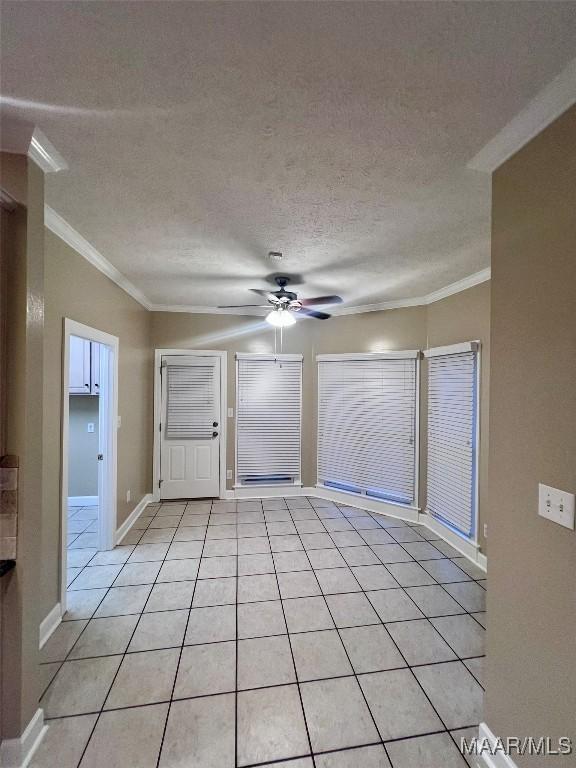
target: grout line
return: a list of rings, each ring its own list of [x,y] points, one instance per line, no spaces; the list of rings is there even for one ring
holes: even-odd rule
[[[236,546],[236,575],[235,592],[236,596],[235,609],[235,625],[236,629],[235,634],[235,680],[234,703],[234,765],[238,766],[238,678],[239,636],[238,625],[238,599],[239,581],[240,577],[239,572],[239,564],[238,543]]]
[[[301,710],[306,732],[312,763],[315,768],[316,762],[312,746],[311,738],[306,713],[303,702],[301,687],[293,650],[291,636],[285,612],[284,603],[282,596],[278,574],[275,561],[271,552],[270,556],[274,567],[274,571],[283,618],[286,629],[286,635],[291,655],[296,685],[300,702]],[[268,532],[268,523],[265,523],[267,532]],[[267,533],[269,539],[271,534]]]
[[[162,528],[158,528],[150,529],[150,523],[146,529],[135,529],[140,533],[137,544],[125,545],[120,544],[119,546],[128,546],[132,548],[130,554],[131,557],[139,543],[152,544],[168,544],[164,558],[160,561],[139,561],[108,564],[108,566],[121,565],[120,570],[116,576],[111,586],[105,588],[99,587],[90,588],[92,589],[105,589],[104,595],[91,615],[88,619],[80,619],[86,621],[86,625],[66,655],[65,661],[51,662],[45,662],[50,664],[55,663],[59,664],[58,669],[43,694],[44,695],[60,671],[65,662],[81,661],[90,658],[105,658],[117,656],[122,656],[121,660],[110,685],[101,707],[96,713],[97,717],[80,759],[82,760],[95,729],[103,712],[134,708],[140,706],[149,706],[152,704],[159,704],[168,703],[168,708],[159,752],[157,766],[159,763],[164,742],[171,705],[173,701],[177,701],[200,698],[204,698],[219,695],[221,695],[221,692],[213,694],[207,694],[200,696],[184,697],[181,699],[174,699],[174,693],[182,655],[184,647],[186,647],[186,634],[191,617],[191,613],[193,605],[193,601],[198,581],[206,581],[230,578],[236,578],[236,600],[235,604],[236,612],[236,633],[235,644],[236,648],[235,681],[235,712],[235,763],[237,766],[238,756],[238,724],[237,720],[238,702],[238,647],[239,643],[238,628],[238,606],[242,604],[238,602],[239,578],[240,578],[238,565],[240,555],[218,555],[204,556],[204,552],[206,541],[228,541],[233,539],[231,538],[222,539],[218,538],[209,540],[208,536],[210,529],[210,523],[212,519],[212,515],[221,514],[220,512],[212,512],[215,502],[211,502],[211,510],[208,514],[207,524],[199,527],[204,529],[204,537],[202,541],[200,556],[197,558],[172,558],[168,559],[168,553],[171,546],[174,542],[177,531],[182,528],[181,524],[183,517],[187,514],[185,506],[184,512],[179,513],[179,524],[173,530],[169,541],[165,542],[141,542],[142,538],[148,530],[157,530],[161,532]],[[159,583],[167,584],[172,583],[180,583],[178,582],[158,582],[158,578],[163,565],[167,562],[176,562],[182,560],[198,560],[198,571],[195,580],[180,580],[187,582],[194,581],[192,598],[188,610],[188,615],[182,640],[179,646],[167,646],[170,648],[180,648],[180,653],[172,687],[171,699],[167,702],[153,702],[150,704],[135,705],[123,707],[118,707],[107,710],[104,709],[105,704],[109,697],[112,688],[115,682],[125,658],[129,654],[141,653],[159,650],[163,649],[144,649],[141,651],[129,651],[129,647],[140,623],[143,616],[147,615],[145,610],[155,585]],[[308,502],[308,507],[299,506],[292,509],[287,505],[285,500],[281,500],[285,503],[283,508],[271,510],[264,510],[261,499],[260,501],[268,543],[270,546],[271,537],[278,536],[297,536],[302,548],[301,550],[280,550],[279,552],[247,553],[246,557],[251,557],[252,555],[269,554],[273,564],[274,570],[268,574],[242,574],[246,576],[275,575],[279,596],[279,601],[281,605],[286,626],[286,632],[292,657],[293,667],[295,671],[296,679],[304,721],[308,738],[311,759],[314,761],[314,757],[308,725],[306,717],[306,713],[303,704],[302,694],[300,686],[301,684],[295,662],[291,639],[291,634],[306,634],[315,632],[326,631],[322,629],[314,630],[307,630],[301,633],[292,633],[289,631],[284,608],[284,600],[301,599],[306,597],[305,595],[291,598],[283,598],[280,591],[280,584],[279,573],[286,573],[309,572],[313,574],[316,581],[318,584],[317,571],[326,570],[332,570],[336,568],[342,570],[347,567],[349,573],[351,573],[355,581],[358,583],[359,589],[351,592],[324,593],[320,587],[321,594],[316,597],[322,597],[333,622],[335,626],[333,614],[327,599],[333,595],[352,594],[363,594],[366,599],[371,592],[375,592],[384,591],[392,589],[402,589],[416,607],[420,613],[423,613],[418,606],[407,590],[412,588],[412,586],[403,586],[398,583],[396,587],[391,587],[369,590],[364,589],[357,579],[352,567],[347,561],[345,565],[339,565],[334,568],[325,569],[313,567],[310,559],[309,552],[316,551],[321,551],[324,549],[337,552],[342,556],[341,549],[366,546],[371,553],[376,556],[378,563],[382,565],[385,569],[396,582],[394,575],[387,566],[390,565],[395,565],[395,563],[384,563],[373,549],[374,546],[386,546],[386,544],[381,544],[378,542],[371,543],[365,540],[362,532],[377,530],[383,530],[388,533],[388,529],[379,524],[380,514],[376,517],[367,511],[361,510],[367,514],[346,516],[341,511],[339,506],[335,504],[340,514],[336,517],[320,517],[318,513],[323,508],[315,508]],[[440,616],[429,616],[423,615],[415,619],[400,620],[392,622],[384,622],[376,612],[378,620],[376,622],[359,626],[375,626],[382,625],[390,638],[392,643],[397,649],[406,666],[404,667],[395,667],[391,669],[383,670],[373,670],[369,672],[361,673],[356,673],[353,666],[347,649],[342,639],[341,632],[346,627],[341,627],[333,626],[337,633],[343,646],[352,670],[352,675],[348,674],[344,675],[336,675],[332,677],[323,677],[308,681],[302,681],[302,683],[313,682],[321,680],[336,680],[345,677],[354,677],[356,680],[373,721],[378,733],[379,733],[378,727],[363,690],[358,679],[365,675],[372,674],[376,674],[380,672],[392,671],[392,669],[409,669],[432,708],[438,718],[446,730],[435,731],[434,733],[441,733],[448,732],[456,744],[455,738],[440,716],[436,708],[433,704],[429,697],[412,670],[414,668],[450,663],[454,664],[460,662],[470,674],[477,683],[481,685],[474,674],[463,663],[466,659],[483,658],[483,656],[461,656],[454,650],[450,644],[444,637],[440,631],[435,628],[430,619],[439,618],[443,616],[458,616],[467,615],[472,617],[476,623],[484,629],[480,622],[472,614],[472,612],[467,610],[446,588],[446,584],[455,583],[476,583],[479,581],[484,580],[485,576],[483,575],[479,579],[475,578],[464,572],[466,576],[466,580],[461,582],[452,582],[440,583],[432,574],[428,574],[434,583],[427,585],[414,585],[414,587],[438,586],[442,587],[446,594],[454,600],[461,608],[463,612],[456,614],[443,614]],[[148,595],[141,611],[135,613],[119,614],[115,616],[103,617],[97,617],[96,614],[103,602],[109,594],[111,589],[115,588],[115,581],[120,575],[126,565],[141,564],[146,563],[156,563],[160,562],[160,566],[153,583],[145,585],[150,587]],[[404,655],[388,631],[387,624],[403,623],[406,621],[415,621],[417,620],[426,620],[433,629],[452,651],[456,657],[455,659],[409,665]],[[70,655],[76,646],[84,632],[93,619],[98,618],[116,618],[120,616],[128,616],[130,615],[139,615],[127,645],[123,653],[119,654],[109,654],[106,656],[84,657],[83,659],[70,659]],[[236,557],[236,576],[224,577],[220,576],[210,577],[207,579],[199,579],[200,568],[203,559],[208,560],[214,557]],[[308,532],[298,530],[297,523],[303,523],[302,527],[307,527],[305,523],[316,522],[319,521],[325,533],[327,533],[334,546],[329,548],[322,548],[319,550],[305,549],[303,543],[302,536],[313,535],[323,532],[317,531]],[[278,571],[274,555],[285,553],[293,553],[295,552],[303,552],[311,567],[310,569],[304,569],[293,571]],[[417,560],[404,545],[416,543],[414,542],[402,542],[394,540],[394,543],[400,547],[405,552],[410,559],[407,561],[407,564],[418,564],[422,569],[422,563],[432,560],[450,560],[451,562],[455,559],[438,550],[442,557]],[[269,529],[269,524],[292,522],[296,533],[279,534],[274,533],[270,534]],[[357,533],[362,540],[362,544],[355,543],[351,545],[345,543],[337,545],[333,534],[336,534],[336,541],[347,537],[337,535],[345,532],[352,533]],[[344,531],[331,531],[327,529],[324,521],[338,519],[348,523],[352,527]],[[378,524],[378,528],[371,527],[365,528],[357,528],[352,521],[362,517],[369,517]],[[289,519],[283,520],[273,520],[267,521],[265,517],[266,512],[279,513],[285,512]],[[259,763],[250,764],[255,768],[259,765],[272,765],[296,759],[296,757],[290,757]],[[242,537],[238,536],[238,526],[238,522],[229,524],[235,528],[237,534],[236,539],[237,542],[243,539],[258,538],[264,538],[264,535],[256,534],[255,537]],[[101,567],[107,567],[107,565],[99,566],[90,566],[90,563],[98,553],[95,553],[86,564],[81,568],[75,579],[88,567],[94,568]],[[245,690],[260,690],[268,688],[284,687],[288,685],[292,685],[295,683],[286,683],[247,689]],[[310,517],[300,518],[297,514],[297,520],[292,517],[293,512],[304,514],[303,510],[312,513],[316,517]],[[345,751],[347,749],[355,749],[358,747],[354,746],[325,751],[326,754],[333,752]],[[158,512],[161,508],[161,504],[156,510],[155,514],[149,519],[152,520],[156,517],[167,517],[164,515],[159,515]],[[183,610],[181,609],[165,609],[160,611],[148,612],[148,614],[169,612],[172,610]],[[469,726],[460,726],[454,730],[461,730],[464,728],[476,727],[476,724]],[[433,546],[433,540],[422,539],[424,540],[417,543],[428,543]],[[270,601],[259,600],[246,603],[241,603],[248,605],[252,603],[268,602]],[[413,736],[400,739],[387,740],[389,741],[404,740],[410,738],[416,738]],[[201,643],[202,645],[218,643],[224,641],[213,641],[209,643]],[[217,520],[214,525],[223,525],[227,524]],[[81,591],[91,591],[88,589],[86,590],[69,590],[70,592]],[[137,585],[119,585],[119,589],[123,586],[139,586]],[[215,606],[199,606],[203,608],[217,607]],[[66,715],[61,717],[73,717],[78,715]],[[385,743],[381,739],[378,744],[382,743],[385,749]],[[249,523],[245,525],[256,525],[261,523]],[[275,507],[277,507],[279,500],[275,501]],[[396,526],[399,528],[407,527],[403,524],[402,526]],[[270,635],[264,637],[273,637],[278,635]],[[417,529],[420,526],[409,526]],[[200,541],[200,539],[194,539],[190,541]],[[236,510],[233,514],[240,514]],[[47,718],[48,720],[61,718]],[[485,585],[480,585],[483,590]],[[222,605],[232,605],[230,604],[219,604]],[[479,611],[474,611],[474,613],[479,613]],[[189,645],[199,645],[197,643]],[[237,504],[234,509],[237,510]],[[243,768],[249,768],[248,765]],[[453,564],[458,567],[457,563]],[[388,541],[388,544],[393,543]],[[365,745],[357,745],[360,746],[367,746]],[[238,546],[236,550],[238,553]]]
[[[156,768],[159,767],[162,753],[169,719],[178,676],[189,623],[198,579],[195,580],[187,618],[185,625],[181,643],[180,650],[170,697],[170,701],[168,705],[165,721],[157,757]],[[206,540],[207,526],[202,543],[202,549],[198,563],[198,567],[197,576],[199,572],[203,551]],[[212,501],[208,519],[212,513],[213,503]],[[185,506],[183,515],[187,511]],[[180,523],[182,518],[181,516]]]
[[[380,737],[380,742],[382,743],[381,734],[376,720],[373,714],[368,701],[360,683],[354,666],[351,659],[347,648],[343,640],[340,629],[337,625],[329,604],[324,595],[322,595],[325,604],[347,658],[358,688],[364,701],[373,723],[375,729],[375,733]],[[350,573],[355,577],[349,566]],[[309,557],[306,551],[306,555],[309,561]],[[388,757],[388,754],[385,747],[384,748]],[[311,568],[313,564],[310,562]],[[361,594],[365,594],[363,590]]]
[[[136,622],[133,630],[127,643],[120,662],[106,693],[92,729],[78,762],[77,768],[79,768],[99,721],[104,708],[126,656],[130,645],[140,623],[143,613],[142,611],[139,618]],[[114,585],[114,583],[124,568],[127,563],[124,563],[104,597],[105,598]],[[148,600],[161,569],[161,566],[151,587],[145,606]],[[91,618],[86,626],[93,620]]]

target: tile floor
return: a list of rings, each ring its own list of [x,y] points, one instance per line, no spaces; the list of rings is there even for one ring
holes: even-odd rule
[[[67,551],[68,549],[67,585],[69,586],[82,569],[97,552],[98,542],[98,506],[71,506],[68,511]]]
[[[237,501],[198,501],[148,506],[120,546],[108,553],[78,546],[78,569],[70,583],[68,615],[42,650],[44,690],[41,703],[50,726],[30,768],[230,768],[279,764],[283,768],[461,768],[467,765],[457,746],[462,735],[470,737],[481,719],[486,585],[485,574],[425,528],[314,498]]]

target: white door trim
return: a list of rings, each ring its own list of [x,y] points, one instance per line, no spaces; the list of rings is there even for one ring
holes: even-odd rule
[[[160,448],[161,444],[160,435],[161,409],[161,378],[160,373],[162,356],[182,356],[218,357],[220,361],[220,441],[219,474],[220,498],[226,498],[227,448],[227,352],[219,350],[198,350],[182,349],[155,349],[154,370],[154,421],[153,460],[153,497],[155,501],[160,501]]]
[[[108,348],[110,354],[101,356],[101,364],[108,356],[108,364],[103,366],[107,371],[106,386],[100,388],[107,400],[105,407],[108,415],[106,428],[100,432],[101,445],[105,446],[102,470],[101,507],[99,511],[101,546],[106,549],[114,548],[117,520],[117,453],[119,341],[117,337],[65,317],[64,319],[62,382],[62,440],[61,463],[61,599],[62,613],[66,612],[67,538],[69,418],[69,399],[68,386],[70,363],[70,336],[78,336],[101,344]]]

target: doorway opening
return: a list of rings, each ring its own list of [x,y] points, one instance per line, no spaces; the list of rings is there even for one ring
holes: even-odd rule
[[[96,552],[112,549],[115,545],[116,525],[116,489],[118,402],[118,338],[66,318],[64,322],[64,342],[62,392],[62,424],[61,523],[62,539],[61,600],[62,612],[66,611],[66,595],[75,578]]]

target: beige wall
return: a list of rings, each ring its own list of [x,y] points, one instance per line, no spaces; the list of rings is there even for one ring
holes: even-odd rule
[[[542,482],[575,493],[576,485],[576,107],[572,108],[496,171],[493,181],[492,305],[492,345],[489,473],[490,570],[486,715],[488,725],[497,736],[571,736],[576,750],[576,533],[537,516],[538,482]],[[566,768],[575,764],[573,756],[517,759],[518,766]]]
[[[414,308],[337,317],[325,322],[311,320],[300,323],[284,332],[283,352],[303,354],[303,415],[304,433],[302,443],[302,481],[307,487],[316,484],[316,354],[332,352],[367,352],[390,349],[422,348],[426,338],[426,308]],[[212,315],[154,312],[152,316],[152,344],[154,348],[179,348],[224,350],[228,352],[228,405],[236,410],[235,395],[235,352],[274,352],[274,332],[262,318],[228,315]],[[235,472],[234,458],[235,419],[228,419],[227,467]],[[234,480],[228,482],[228,487],[232,487]]]
[[[308,446],[309,485],[315,485],[317,474],[317,366],[315,359],[317,354],[356,352],[365,353],[392,350],[424,349],[426,341],[426,307],[414,307],[378,312],[339,316],[325,322],[310,321],[315,324],[311,336],[312,348],[310,356],[311,362],[308,373],[310,384],[308,392],[310,407],[309,418],[304,423],[309,425],[302,442]]]
[[[367,352],[407,349],[417,349],[475,339],[483,343],[482,408],[482,427],[485,431],[480,461],[481,515],[486,494],[487,428],[489,368],[489,327],[490,283],[485,283],[426,307],[416,307],[335,317],[328,321],[303,321],[284,333],[284,352],[303,353],[303,416],[302,465],[304,486],[313,486],[316,481],[316,406],[317,374],[316,355],[326,353]],[[227,315],[212,315],[154,312],[152,316],[152,344],[154,348],[177,348],[226,350],[228,354],[228,405],[235,408],[235,352],[272,352],[274,348],[273,330],[259,318]],[[227,464],[234,471],[234,419],[228,419]],[[425,507],[425,475],[423,470],[419,503]],[[421,415],[422,435],[425,436],[426,410],[424,403]],[[425,442],[421,441],[421,467],[425,468]]]
[[[97,457],[99,444],[99,397],[95,395],[69,395],[69,460],[68,497],[89,496],[98,496],[98,461]],[[94,432],[87,432],[88,423],[94,424]]]
[[[154,349],[160,348],[207,349],[227,351],[228,379],[228,406],[233,408],[236,414],[235,399],[235,352],[265,353],[274,351],[274,335],[270,326],[261,318],[245,316],[152,312],[152,345]],[[304,374],[306,387],[307,372],[311,366],[311,351],[307,325],[302,324],[294,327],[284,334],[284,353],[304,353]],[[227,467],[235,473],[234,437],[235,418],[227,420],[228,439],[227,444]],[[303,467],[307,466],[310,456],[309,446],[303,446]],[[311,406],[304,402],[304,422],[311,417]],[[231,488],[235,482],[231,479],[227,484]],[[304,479],[305,484],[310,480],[307,473]]]
[[[1,721],[1,738],[14,738],[20,735],[36,711],[39,697],[38,662],[39,624],[43,617],[37,597],[40,585],[42,510],[42,398],[37,396],[43,382],[43,338],[44,304],[43,250],[44,178],[39,168],[25,157],[2,155],[2,187],[20,203],[14,212],[3,218],[3,224],[8,223],[9,231],[3,234],[2,243],[7,264],[7,368],[9,372],[6,395],[8,416],[6,428],[5,451],[19,456],[18,521],[17,567],[3,578],[0,591],[2,620]]]
[[[43,616],[49,612],[59,599],[60,503],[60,481],[63,318],[69,318],[119,337],[119,411],[121,426],[118,432],[118,527],[124,521],[141,498],[152,490],[152,409],[153,369],[150,345],[150,313],[54,235],[46,230],[45,245],[46,316],[45,322],[44,451],[44,497],[43,502],[44,528],[42,566],[43,572]],[[130,488],[132,501],[126,503],[126,492]]]

